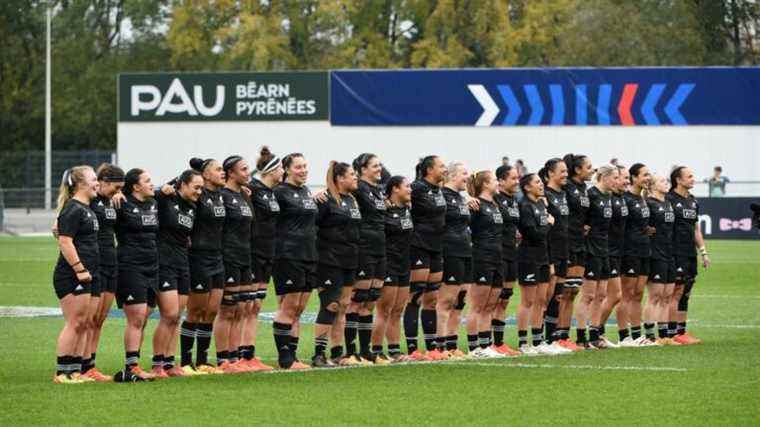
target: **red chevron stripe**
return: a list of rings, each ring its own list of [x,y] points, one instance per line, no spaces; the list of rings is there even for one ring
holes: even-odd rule
[[[618,112],[622,125],[629,126],[636,124],[631,113],[631,108],[639,85],[631,83],[625,85],[621,99],[618,106]]]

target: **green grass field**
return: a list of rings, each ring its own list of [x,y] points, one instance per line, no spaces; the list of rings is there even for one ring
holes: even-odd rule
[[[51,383],[55,359],[55,340],[62,323],[62,318],[0,318],[0,425],[192,425],[233,424],[341,425],[458,424],[524,425],[547,424],[757,425],[760,419],[760,309],[760,242],[711,241],[708,245],[715,265],[701,273],[692,298],[690,330],[706,342],[700,346],[610,350],[562,356],[422,364],[336,370],[185,378],[138,384],[89,384],[62,386]],[[50,279],[57,252],[52,238],[0,238],[0,306],[58,306]],[[121,368],[123,318],[107,320],[97,362],[102,371],[112,373]],[[266,362],[273,363],[275,355],[269,323],[261,325],[256,352]],[[300,357],[308,360],[313,349],[310,324],[302,327]],[[142,351],[143,367],[149,366],[151,341]],[[512,346],[516,340],[516,331],[511,325],[506,332]],[[269,297],[264,311],[274,311],[274,298]]]

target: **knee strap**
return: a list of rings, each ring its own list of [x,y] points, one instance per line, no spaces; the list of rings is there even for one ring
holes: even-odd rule
[[[316,324],[328,325],[332,325],[337,315],[337,313],[333,311],[329,310],[325,307],[321,307],[316,318]]]
[[[369,291],[369,301],[371,302],[375,302],[379,300],[381,296],[381,288],[370,288]]]
[[[507,300],[510,299],[514,292],[512,288],[502,288],[499,297],[501,299]]]
[[[457,302],[455,306],[453,307],[457,310],[463,310],[465,306],[466,300],[465,302],[466,296],[466,291],[462,290],[460,290],[457,297]]]
[[[361,303],[365,302],[370,301],[370,293],[369,289],[356,289],[354,292],[351,300],[354,302]]]
[[[684,286],[683,294],[681,296],[678,303],[678,310],[683,312],[688,311],[688,307],[690,296],[694,283],[693,279],[688,279]]]

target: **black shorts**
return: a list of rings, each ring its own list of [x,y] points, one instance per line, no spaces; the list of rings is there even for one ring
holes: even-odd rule
[[[675,282],[678,284],[684,284],[688,282],[694,282],[698,274],[697,259],[696,257],[685,257],[675,256]]]
[[[499,264],[473,261],[473,277],[475,285],[488,286],[495,288],[502,288],[504,282],[501,265]]]
[[[645,258],[633,256],[624,256],[622,259],[621,273],[628,277],[648,276],[650,268],[650,258]]]
[[[586,263],[586,252],[582,251],[578,252],[572,252],[572,250],[569,254],[569,263],[568,267],[585,267]]]
[[[445,256],[443,262],[443,283],[447,285],[459,285],[472,283],[473,279],[473,274],[472,259],[468,258],[451,256]]]
[[[98,273],[98,284],[100,293],[107,292],[114,294],[116,293],[118,282],[117,280],[118,276],[118,268],[115,266],[106,266],[100,265]]]
[[[270,282],[272,274],[273,262],[271,258],[267,258],[256,255],[252,255],[252,279],[254,283],[262,283],[267,284]]]
[[[516,261],[512,260],[502,260],[502,275],[504,282],[509,283],[515,282],[517,280],[518,272],[518,266]]]
[[[534,286],[540,283],[549,283],[550,269],[548,264],[540,264],[520,262],[518,265],[518,269],[519,277],[518,275],[519,284],[525,286]]]
[[[440,252],[429,251],[424,249],[412,246],[410,249],[410,256],[411,268],[412,270],[429,269],[431,274],[441,272],[443,271],[443,260],[442,253]]]
[[[191,251],[188,257],[190,270],[191,282],[195,282],[198,280],[203,281],[216,276],[224,276],[225,272],[225,268],[221,254],[198,253],[194,253]],[[222,284],[220,288],[223,288],[223,281]]]
[[[649,278],[649,282],[652,283],[668,284],[676,282],[676,269],[673,260],[667,261],[655,259],[650,259]]]
[[[250,266],[243,266],[225,263],[224,266],[225,270],[224,275],[225,286],[243,286],[252,284],[252,272]]]
[[[154,270],[139,270],[132,267],[120,267],[118,277],[118,285],[116,295],[117,306],[120,308],[126,305],[143,304],[148,302],[148,290],[158,291],[158,287],[159,273],[158,269]]]
[[[569,264],[569,261],[566,259],[556,259],[551,262],[554,268],[554,276],[561,278],[566,278]]]
[[[274,260],[273,269],[273,275],[276,295],[280,296],[292,293],[310,292],[314,287],[316,280],[316,262],[312,262],[280,258]]]
[[[65,273],[60,273],[56,271],[53,278],[54,289],[58,298],[61,299],[70,294],[78,295],[87,294],[91,294],[92,288],[92,283],[83,283],[78,281],[74,275]],[[96,280],[94,276],[93,280]]]
[[[622,261],[620,257],[611,256],[609,259],[609,273],[608,278],[617,278],[621,276],[621,267]]]
[[[162,292],[177,290],[180,295],[188,295],[190,288],[190,277],[189,270],[185,269],[177,268],[167,265],[160,265],[159,270],[159,291]]]
[[[587,258],[586,263],[584,277],[586,280],[599,281],[607,280],[609,278],[610,266],[609,257],[601,257],[591,256]]]
[[[406,287],[410,287],[410,272],[405,274],[388,274],[384,280],[384,286]]]
[[[336,287],[351,286],[354,284],[356,275],[356,270],[352,269],[346,269],[322,264],[318,264],[317,267],[315,288],[329,288]]]
[[[386,273],[386,257],[384,256],[365,254],[360,253],[358,259],[358,267],[356,270],[356,280],[369,280],[373,279],[380,280],[384,280]]]

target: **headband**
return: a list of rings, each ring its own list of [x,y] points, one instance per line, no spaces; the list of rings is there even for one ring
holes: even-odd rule
[[[228,158],[224,161],[223,166],[223,170],[227,171],[233,168],[239,161],[243,160],[244,159],[240,156],[236,155]],[[205,164],[204,167],[205,169]]]
[[[274,156],[274,158],[267,163],[260,172],[263,175],[267,174],[273,171],[279,166],[280,162],[280,158],[276,156]]]

